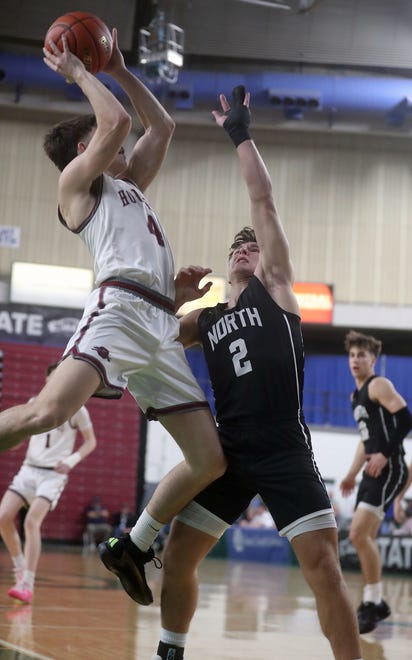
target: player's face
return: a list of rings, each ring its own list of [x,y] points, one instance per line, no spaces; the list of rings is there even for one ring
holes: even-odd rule
[[[376,356],[364,348],[354,346],[349,349],[349,367],[354,378],[361,379],[367,378],[373,373],[376,360]]]
[[[257,266],[259,257],[259,248],[256,242],[247,242],[239,246],[232,254],[229,261],[229,273],[231,274],[239,272],[251,275],[253,274]]]

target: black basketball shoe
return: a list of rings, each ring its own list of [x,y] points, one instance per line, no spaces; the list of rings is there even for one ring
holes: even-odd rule
[[[381,620],[385,619],[390,616],[391,612],[390,608],[384,599],[378,605],[371,602],[362,602],[358,608],[357,613],[359,631],[361,634],[371,632]]]
[[[155,558],[153,549],[151,548],[146,552],[141,551],[131,540],[128,534],[119,538],[115,537],[111,537],[106,541],[99,544],[98,549],[99,555],[106,568],[117,576],[128,595],[136,602],[143,605],[150,605],[153,601],[153,595],[146,581],[145,575],[144,564],[154,560],[156,567],[161,568],[161,561]]]

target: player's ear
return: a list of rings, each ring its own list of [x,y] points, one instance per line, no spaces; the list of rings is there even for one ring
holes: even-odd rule
[[[87,144],[86,143],[81,141],[77,145],[77,154],[81,154],[82,153],[86,150],[87,146]]]

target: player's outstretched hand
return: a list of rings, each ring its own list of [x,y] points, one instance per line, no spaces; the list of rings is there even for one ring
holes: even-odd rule
[[[175,309],[177,310],[186,302],[195,300],[201,298],[209,291],[212,286],[212,282],[207,282],[200,288],[200,281],[207,275],[213,271],[209,268],[206,268],[198,266],[189,266],[180,269],[175,278],[175,288],[176,292],[175,301]]]
[[[232,109],[224,93],[219,96],[222,111],[214,110],[212,113],[218,125],[223,127],[224,124],[229,115],[229,113],[239,106],[245,106],[248,110],[250,102],[250,93],[245,91],[244,86],[236,86],[232,92]],[[243,100],[241,100],[242,94],[243,96]],[[244,113],[243,109],[240,113]]]
[[[250,123],[250,112],[249,108],[250,98],[250,93],[245,91],[244,85],[239,85],[232,90],[231,105],[227,100],[226,96],[223,94],[220,95],[220,100],[222,111],[213,111],[212,113],[217,124],[225,129],[235,146],[237,147],[243,142],[250,139],[248,130]]]

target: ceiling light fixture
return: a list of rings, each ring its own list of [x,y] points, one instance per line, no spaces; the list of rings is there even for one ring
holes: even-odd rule
[[[250,0],[238,0],[238,1],[254,5],[268,7],[268,8],[284,10],[288,11],[292,11],[296,13],[305,13],[312,9],[318,0]]]

